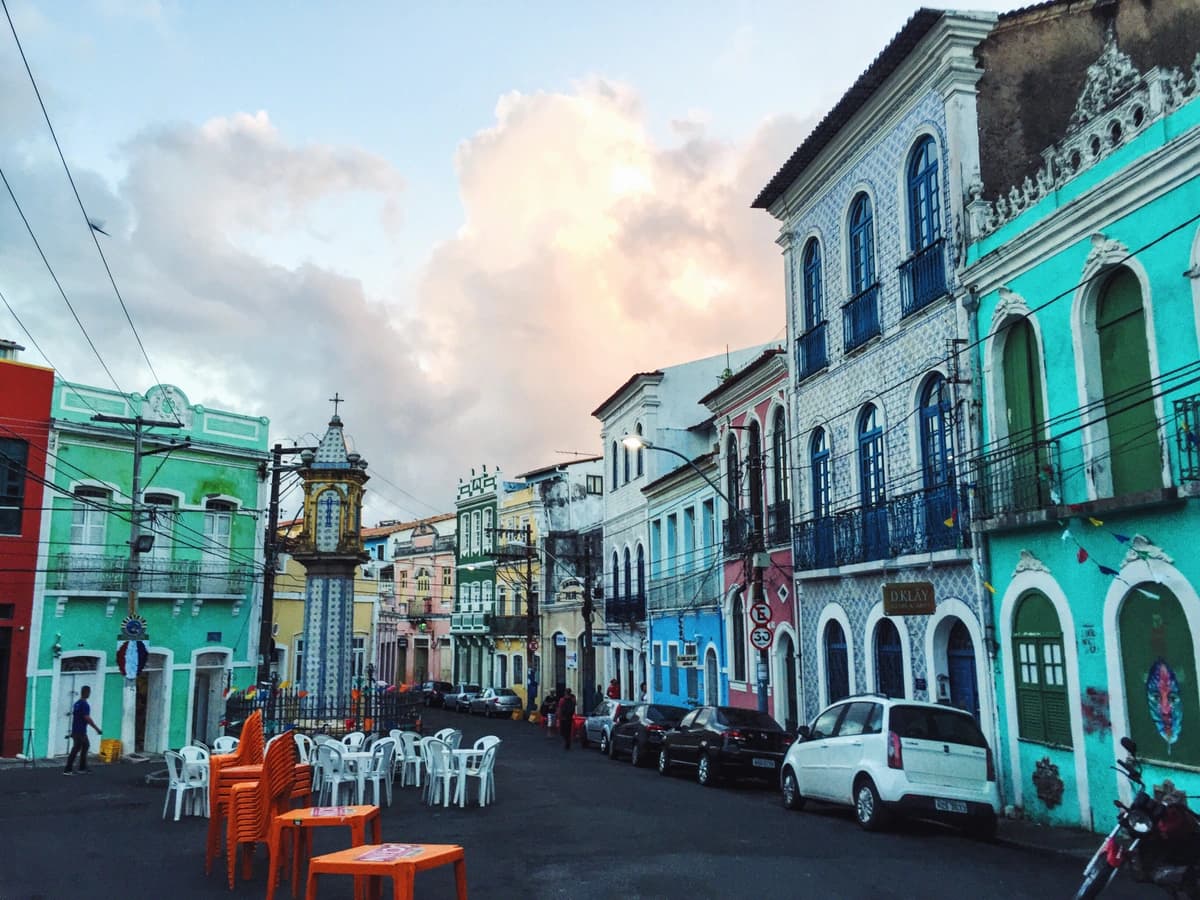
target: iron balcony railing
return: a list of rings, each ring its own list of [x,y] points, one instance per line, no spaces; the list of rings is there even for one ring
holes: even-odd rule
[[[605,604],[605,621],[615,623],[631,623],[646,620],[646,597],[631,596],[633,597],[609,598]]]
[[[822,321],[797,339],[797,363],[798,379],[802,380],[828,366],[828,359],[826,338],[827,322]]]
[[[948,483],[894,497],[873,506],[851,508],[797,522],[793,529],[793,557],[796,570],[821,569],[913,554],[967,547],[971,544],[967,487]]]
[[[530,631],[530,619],[526,616],[504,615],[496,615],[491,618],[491,634],[499,636],[524,636]]]
[[[451,632],[480,633],[488,630],[491,617],[490,613],[473,612],[475,613],[455,613],[451,615]]]
[[[198,560],[168,560],[145,556],[141,558],[137,589],[144,594],[184,594],[214,596],[244,595],[252,580],[252,567],[205,563]],[[128,556],[59,553],[54,555],[54,564],[49,580],[52,589],[79,591],[128,591],[130,587]]]
[[[663,611],[710,606],[719,602],[721,589],[717,567],[706,564],[701,558],[696,564],[705,566],[705,570],[670,576],[660,579],[652,579],[648,585],[647,608],[651,611]]]
[[[1190,397],[1174,401],[1174,411],[1176,422],[1175,430],[1180,474],[1180,481],[1200,481],[1200,395],[1194,395]]]
[[[432,610],[432,604],[430,600],[422,598],[408,601],[405,615],[409,618],[423,618],[431,614]]]
[[[789,500],[782,500],[770,505],[767,510],[766,525],[766,546],[772,546],[786,545],[790,539],[791,531],[791,506]]]
[[[901,293],[902,316],[906,317],[929,305],[947,294],[945,259],[945,238],[940,238],[916,252],[899,266]]]
[[[984,454],[974,461],[973,479],[977,486],[975,514],[978,519],[991,519],[1005,514],[1037,511],[1061,502],[1061,491],[1058,441],[1032,441],[1006,447]]]
[[[729,557],[743,554],[752,548],[754,533],[754,518],[751,510],[735,510],[723,523],[723,536],[724,556]]]
[[[880,334],[879,306],[878,302],[879,286],[878,282],[865,289],[843,305],[844,351],[848,352],[862,346],[871,338]]]

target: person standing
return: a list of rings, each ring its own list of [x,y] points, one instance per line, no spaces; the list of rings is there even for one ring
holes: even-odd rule
[[[618,680],[614,678],[615,679],[611,679],[607,691],[607,697],[611,699],[620,699],[620,689]]]
[[[564,742],[564,750],[570,750],[574,725],[574,717],[576,706],[575,698],[569,686],[557,704],[556,717],[560,733]]]
[[[80,697],[73,706],[71,731],[72,745],[64,771],[64,775],[74,775],[73,768],[77,755],[79,759],[79,774],[89,774],[87,759],[89,744],[87,728],[89,725],[96,730],[97,734],[102,734],[102,730],[96,724],[90,716],[90,705],[88,701],[90,694],[90,686],[84,685],[80,691]]]

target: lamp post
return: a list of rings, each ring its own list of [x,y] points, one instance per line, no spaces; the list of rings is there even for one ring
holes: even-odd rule
[[[764,545],[762,518],[756,515],[754,523],[754,532],[747,548],[746,559],[750,566],[752,574],[750,596],[751,604],[764,602],[764,567],[761,563],[761,551]],[[701,477],[726,504],[731,516],[738,511],[736,505],[706,473],[698,467],[692,459],[672,448],[659,446],[639,435],[627,435],[622,440],[623,445],[631,449],[641,448],[669,453],[681,459]],[[757,707],[760,712],[767,712],[768,664],[767,650],[760,650],[757,675]]]

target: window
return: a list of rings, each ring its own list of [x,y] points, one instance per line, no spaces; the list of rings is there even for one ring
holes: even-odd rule
[[[662,644],[654,644],[654,651],[653,675],[654,689],[656,693],[663,691],[663,669]]]
[[[666,523],[667,528],[665,562],[665,571],[668,577],[674,575],[678,568],[678,538],[677,517],[673,513],[667,516]]]
[[[618,485],[618,444],[614,440],[611,445],[611,490],[616,490]]]
[[[623,581],[624,587],[624,597],[629,600],[633,595],[632,568],[631,557],[629,548],[625,548],[623,555],[623,571],[624,577]]]
[[[475,555],[480,555],[482,544],[482,523],[480,510],[474,510],[471,514],[472,522],[471,545],[471,552]]]
[[[304,638],[300,635],[296,635],[294,639],[294,666],[293,679],[298,685],[303,686],[304,672],[304,651],[305,643]]]
[[[637,590],[636,597],[640,600],[645,599],[645,582],[646,576],[645,557],[645,553],[643,545],[639,543],[636,550],[636,586]]]
[[[830,452],[825,431],[819,428],[814,432],[810,447],[810,464],[812,479],[812,510],[814,517],[819,518],[830,515],[831,508]]]
[[[863,506],[877,506],[883,502],[885,495],[883,464],[883,451],[882,428],[879,421],[877,407],[869,404],[860,416],[858,434],[859,441],[860,485],[860,494]]]
[[[202,566],[210,576],[228,571],[230,560],[229,554],[233,513],[233,505],[227,502],[218,500],[208,500],[205,506],[202,560]],[[226,591],[215,586],[222,594]]]
[[[678,645],[673,643],[668,648],[669,692],[674,695],[679,695]]]
[[[915,254],[928,247],[941,238],[941,225],[938,183],[938,168],[937,147],[932,137],[925,136],[918,141],[910,156],[907,175],[908,193],[910,250]]]
[[[951,450],[947,425],[951,404],[948,383],[939,373],[930,378],[926,384],[921,397],[921,453],[925,487],[930,488],[946,484],[950,480]]]
[[[688,507],[683,510],[682,543],[682,551],[683,555],[681,568],[685,570],[693,570],[698,568],[698,561],[694,558],[695,550],[695,507]]]
[[[397,589],[407,589],[407,583],[408,569],[400,569],[395,572],[395,578]]]
[[[636,450],[636,457],[635,466],[636,476],[641,477],[644,473],[644,447],[639,444]],[[636,434],[640,439],[643,435],[643,428],[641,423],[636,424]]]
[[[611,562],[611,600],[616,601],[620,596],[620,565],[618,552],[614,549]]]
[[[985,494],[984,500],[992,506],[985,513],[993,516],[1000,512],[1036,509],[1049,503],[1052,484],[1044,476],[1050,460],[1044,441],[1045,407],[1041,383],[1039,354],[1036,337],[1028,319],[1022,318],[1006,324],[1002,356],[1002,378],[1003,416],[999,426],[1006,430],[1011,458],[1011,472],[1002,474],[1010,486],[996,495]]]
[[[496,655],[497,665],[498,686],[504,688],[508,688],[508,678],[507,665],[508,657],[504,655]]]
[[[747,451],[749,466],[749,508],[755,523],[762,522],[763,505],[762,446],[760,427],[757,421],[752,421],[749,428],[748,447]]]
[[[81,487],[75,490],[72,515],[71,544],[80,549],[76,552],[102,553],[105,545],[106,504],[109,497],[108,493],[98,489]]]
[[[772,436],[772,498],[775,503],[786,503],[789,497],[789,472],[787,452],[787,438],[786,417],[782,408],[777,408],[773,417]]]
[[[662,566],[661,567],[663,553],[661,544],[662,536],[662,518],[651,521],[650,530],[650,576],[652,580],[657,579],[661,576]]]
[[[586,490],[589,495],[598,495],[603,493],[603,480],[601,475],[588,475],[586,478]]]
[[[742,597],[738,596],[734,600],[732,612],[732,624],[733,680],[743,682],[747,681],[746,662],[745,612]]]
[[[710,499],[704,501],[702,506],[701,535],[701,540],[705,550],[704,558],[706,566],[711,564],[715,550],[716,538],[716,513],[715,500]]]
[[[726,465],[727,471],[726,496],[729,502],[735,507],[739,507],[740,468],[737,442],[735,436],[731,434],[728,439],[726,447]],[[730,510],[731,515],[735,510]]]
[[[500,616],[505,616],[509,614],[508,599],[508,595],[506,587],[502,584],[497,586],[497,599],[496,614]]]
[[[464,512],[460,518],[458,533],[459,539],[459,547],[462,555],[466,555],[469,551],[470,527],[470,514]]]
[[[899,632],[894,622],[890,619],[884,618],[877,625],[875,631],[875,664],[876,690],[890,698],[901,698],[905,696],[904,681],[903,655]]]
[[[624,483],[628,483],[630,479],[631,465],[630,450],[628,446],[623,444],[622,446]]]
[[[833,702],[849,696],[849,681],[848,652],[845,634],[841,625],[836,621],[830,621],[825,625],[824,644],[826,663],[826,684],[828,701]]]
[[[838,727],[837,737],[857,736],[865,734],[878,734],[881,730],[883,708],[881,704],[866,702],[856,702],[848,705],[845,715]]]
[[[836,732],[838,721],[847,708],[848,704],[841,704],[826,710],[813,723],[810,734],[811,739],[826,738],[833,736]]]
[[[365,636],[356,636],[352,638],[352,676],[356,678],[365,677],[365,648],[366,640]]]
[[[1062,632],[1057,612],[1049,599],[1039,592],[1028,592],[1019,601],[1014,615],[1012,644],[1015,657],[1017,708],[1019,735],[1023,739],[1067,746],[1072,745]]]
[[[28,457],[28,444],[23,440],[8,438],[0,438],[0,534],[13,535],[20,534],[24,495],[26,468]]]
[[[489,552],[492,550],[494,541],[494,527],[493,510],[489,508],[483,511],[483,535],[482,544],[484,552]]]
[[[875,275],[873,251],[873,215],[871,202],[867,194],[859,194],[852,204],[850,216],[850,278],[852,295],[859,295],[875,284]]]
[[[519,655],[514,655],[512,661],[513,684],[518,686],[522,684],[524,679],[523,668],[523,658]]]
[[[803,309],[804,313],[804,331],[810,332],[823,322],[821,251],[819,242],[814,238],[809,240],[804,249],[802,268]]]
[[[453,578],[452,568],[448,567],[442,567],[442,582],[443,586],[452,586]]]

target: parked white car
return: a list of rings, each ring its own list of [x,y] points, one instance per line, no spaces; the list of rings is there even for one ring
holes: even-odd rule
[[[937,819],[959,826],[978,836],[992,837],[1000,808],[993,755],[972,715],[949,706],[868,695],[849,697],[824,709],[810,725],[799,728],[799,739],[786,753],[779,777],[784,807],[798,810],[810,799],[853,806],[860,825],[867,830],[881,829],[892,814]]]

